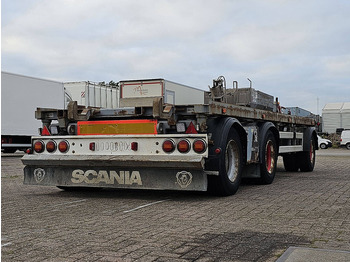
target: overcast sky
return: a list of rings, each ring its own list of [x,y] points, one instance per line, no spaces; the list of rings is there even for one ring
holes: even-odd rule
[[[320,114],[325,104],[331,102],[350,102],[350,0],[344,0],[156,0],[2,0],[2,11],[1,66],[3,71],[59,81],[116,81],[130,79],[153,78],[163,78],[206,90],[214,78],[224,75],[230,88],[233,80],[238,80],[240,88],[249,86],[247,78],[252,79],[254,88],[278,97],[282,106],[297,106]]]

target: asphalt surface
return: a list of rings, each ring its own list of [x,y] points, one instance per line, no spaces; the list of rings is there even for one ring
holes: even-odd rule
[[[318,150],[315,171],[310,173],[285,172],[280,158],[274,183],[270,185],[261,185],[246,183],[242,185],[236,195],[222,198],[194,192],[145,191],[133,190],[113,190],[66,192],[54,187],[28,186],[23,185],[23,166],[20,160],[20,154],[10,155],[1,154],[1,182],[2,261],[277,261],[349,261],[350,241],[350,150],[342,149]]]

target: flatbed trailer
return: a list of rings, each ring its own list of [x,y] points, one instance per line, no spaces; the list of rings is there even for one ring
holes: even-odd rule
[[[174,103],[166,102],[166,80],[162,79],[119,81],[119,87],[130,88],[121,91],[121,96],[128,93],[130,97],[121,98],[121,102],[127,107],[114,109],[86,108],[78,106],[76,102],[71,102],[65,110],[38,108],[36,112],[36,118],[43,120],[42,135],[32,139],[32,150],[22,158],[24,168],[24,184],[54,186],[68,190],[85,187],[122,188],[207,191],[223,196],[235,194],[239,187],[242,177],[253,179],[262,184],[269,184],[273,182],[276,173],[278,154],[283,157],[284,166],[287,171],[311,172],[315,164],[315,152],[318,148],[314,119],[283,114],[279,112],[277,102],[273,106],[268,95],[254,89],[239,89],[235,81],[232,89],[226,89],[226,81],[222,76],[215,80],[209,92],[200,92],[196,89],[188,89],[188,94],[203,95],[203,104],[181,104],[181,97]],[[257,102],[256,94],[263,97],[267,102]],[[57,135],[51,135],[51,129],[58,130]],[[137,99],[137,106],[132,107],[130,103],[134,103]],[[187,96],[183,101],[189,101]]]

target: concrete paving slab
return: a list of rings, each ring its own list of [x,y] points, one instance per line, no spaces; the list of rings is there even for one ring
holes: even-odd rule
[[[283,165],[283,160],[279,159],[275,181],[269,185],[244,182],[235,196],[220,198],[203,193],[141,190],[90,190],[64,191],[55,187],[33,186],[23,185],[23,164],[17,154],[1,157],[1,262],[49,261],[69,261],[73,262],[90,261],[182,261],[187,262],[198,261],[238,261],[275,262],[290,247],[298,247],[332,250],[315,254],[298,250],[284,256],[284,261],[350,261],[347,253],[331,253],[335,250],[350,250],[350,185],[349,174],[350,166],[349,155],[345,156],[350,150],[341,150],[325,149],[326,156],[317,154],[315,170],[311,172],[285,172]]]
[[[304,261],[313,262],[330,262],[328,261],[337,262],[346,262],[350,261],[350,251],[329,250],[327,249],[306,248],[302,247],[289,247],[285,252],[276,262],[306,262]]]

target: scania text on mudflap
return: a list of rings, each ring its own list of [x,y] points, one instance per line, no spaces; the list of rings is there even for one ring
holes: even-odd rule
[[[208,92],[162,79],[152,79],[125,81],[118,82],[119,108],[114,109],[79,106],[76,101],[70,102],[65,110],[57,109],[38,108],[35,113],[36,118],[42,121],[41,135],[32,138],[32,148],[22,159],[24,166],[24,183],[30,185],[56,186],[63,189],[73,189],[84,187],[123,188],[174,190],[209,191],[217,195],[225,196],[235,194],[239,187],[242,177],[249,178],[263,184],[269,184],[273,182],[276,172],[278,155],[282,156],[285,170],[308,172],[314,170],[315,160],[315,152],[318,146],[314,119],[290,115],[282,113],[277,98],[252,88],[238,88],[238,83],[234,80],[232,88],[226,88],[226,80],[222,76],[214,80]]]

